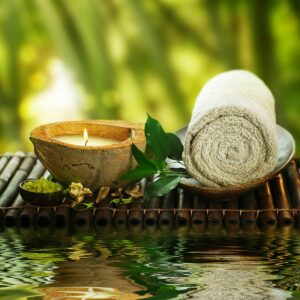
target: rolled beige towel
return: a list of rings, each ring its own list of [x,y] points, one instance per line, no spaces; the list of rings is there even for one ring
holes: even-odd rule
[[[276,129],[275,102],[272,93],[262,80],[250,72],[241,70],[233,70],[216,76],[206,83],[197,98],[185,139],[184,163],[190,176],[198,180],[201,185],[209,187],[221,187],[244,183],[264,176],[275,168],[278,156],[278,149]]]

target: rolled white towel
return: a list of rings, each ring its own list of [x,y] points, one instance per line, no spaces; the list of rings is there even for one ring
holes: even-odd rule
[[[278,149],[276,129],[275,102],[272,93],[262,80],[250,72],[242,70],[234,70],[217,75],[207,82],[197,97],[192,116],[187,132],[185,141],[184,162],[187,170],[192,177],[198,180],[201,185],[209,187],[219,187],[245,183],[254,179],[262,177],[270,172],[275,168],[278,156]]]

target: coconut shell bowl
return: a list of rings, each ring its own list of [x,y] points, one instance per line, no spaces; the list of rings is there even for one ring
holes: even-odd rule
[[[35,180],[26,180],[19,185],[19,191],[21,196],[24,200],[32,205],[39,206],[53,206],[60,205],[62,202],[65,195],[63,189],[59,191],[43,193],[42,192],[36,193],[38,192],[32,192],[27,190],[23,187],[26,182]]]
[[[136,163],[132,157],[131,144],[134,143],[140,150],[145,151],[146,143],[144,132],[144,124],[134,123],[121,121],[101,120],[95,121],[70,121],[46,124],[33,129],[30,135],[30,139],[34,146],[34,150],[37,156],[44,165],[57,180],[65,185],[71,182],[81,182],[84,186],[89,188],[94,191],[103,186],[110,187],[125,186],[126,182],[119,181],[120,177],[129,170],[135,167]],[[81,136],[86,128],[89,137],[99,137],[115,140],[112,144],[96,146],[83,145],[78,145],[65,142],[59,139],[59,137],[68,135],[75,136]]]

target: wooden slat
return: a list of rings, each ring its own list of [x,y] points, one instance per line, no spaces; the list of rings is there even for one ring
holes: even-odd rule
[[[22,161],[25,156],[26,155],[22,152],[17,152],[8,162],[4,168],[0,175],[0,196],[8,184],[10,180],[14,174],[17,170]]]
[[[14,155],[7,153],[0,158],[0,206],[6,207],[1,213],[5,226],[13,226],[17,224],[21,226],[37,225],[39,227],[53,226],[60,227],[68,226],[73,223],[77,228],[81,227],[90,228],[95,225],[96,227],[109,225],[113,223],[118,230],[126,230],[127,223],[131,232],[136,234],[144,227],[172,228],[173,224],[188,227],[192,224],[192,229],[202,233],[207,224],[218,228],[224,224],[228,233],[234,233],[239,231],[239,222],[243,231],[255,232],[255,225],[257,221],[263,227],[281,225],[293,225],[295,215],[296,224],[300,226],[300,184],[299,171],[296,161],[292,161],[285,172],[277,176],[270,182],[258,188],[256,192],[252,191],[236,199],[222,203],[211,200],[205,200],[196,195],[189,194],[182,190],[175,190],[162,198],[153,198],[145,205],[139,200],[129,205],[123,205],[113,208],[109,205],[110,200],[108,198],[102,201],[98,208],[81,211],[74,211],[65,205],[55,208],[36,208],[26,204],[18,193],[18,186],[20,182],[27,178],[35,179],[51,175],[44,168],[39,161],[35,161],[35,157],[31,155],[24,156],[23,152],[19,152]]]
[[[27,156],[26,156],[19,167],[14,174],[8,184],[6,188],[3,192],[0,197],[0,206],[2,207],[6,207],[11,206],[11,205],[14,200],[14,198],[18,195],[19,189],[19,184],[26,179],[28,175],[32,169],[36,159],[35,155],[31,154]]]

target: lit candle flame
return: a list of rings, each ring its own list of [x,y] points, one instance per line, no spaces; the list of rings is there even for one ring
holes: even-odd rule
[[[84,145],[87,146],[88,140],[89,139],[87,130],[85,127],[83,135]]]

